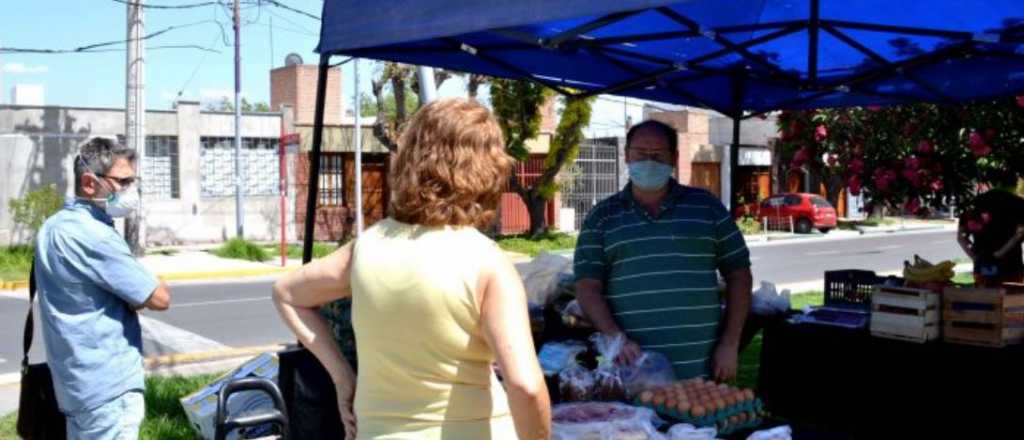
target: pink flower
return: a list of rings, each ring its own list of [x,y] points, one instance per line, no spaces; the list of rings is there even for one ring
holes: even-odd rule
[[[836,166],[838,159],[836,155],[832,155],[830,154],[827,159],[827,162],[830,167],[832,167]]]
[[[826,127],[823,125],[818,125],[815,130],[814,137],[816,142],[822,142],[827,138],[828,134]]]
[[[923,154],[930,154],[934,152],[934,148],[932,144],[929,140],[923,140],[919,142],[917,148],[917,152]]]
[[[917,170],[920,165],[920,161],[917,157],[913,156],[908,156],[904,161],[906,168],[910,170]]]
[[[854,175],[848,180],[848,184],[849,188],[851,194],[855,196],[859,195],[861,192],[861,188],[862,184],[859,176]]]
[[[935,192],[939,192],[943,189],[944,183],[940,180],[935,180],[930,185],[931,189]]]
[[[911,213],[916,213],[921,207],[920,200],[916,197],[907,201],[905,205],[905,210]]]
[[[912,185],[910,186],[916,187],[920,186],[920,179],[918,174],[915,170],[907,169],[902,170],[902,176]]]
[[[865,107],[868,110],[874,112],[880,111],[881,109],[881,107],[876,105],[870,105]]]
[[[1022,95],[1016,97],[1016,102],[1019,107],[1024,108],[1024,95]]]
[[[904,128],[903,132],[905,136],[909,137],[916,133],[918,129],[917,125],[915,123],[911,123],[907,125]]]
[[[984,157],[991,153],[991,147],[987,144],[982,135],[976,132],[971,132],[969,136],[969,147],[974,155],[977,157]]]
[[[991,216],[989,212],[984,212],[980,214],[980,218],[981,218],[983,224],[987,224],[991,221]]]
[[[978,232],[982,230],[982,224],[975,220],[968,220],[967,223],[967,229],[971,232]]]
[[[849,167],[850,171],[856,174],[862,174],[864,170],[864,164],[863,160],[859,159],[854,159],[850,161]]]

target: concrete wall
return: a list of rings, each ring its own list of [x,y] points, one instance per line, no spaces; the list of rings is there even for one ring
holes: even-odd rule
[[[741,121],[740,144],[747,145],[768,146],[779,137],[775,116],[769,116],[768,119],[752,118]],[[715,116],[710,118],[710,136],[709,143],[713,145],[730,145],[733,141],[733,122],[731,118],[720,116]]]
[[[0,245],[22,242],[28,238],[26,233],[15,229],[7,207],[10,200],[42,186],[53,184],[66,196],[73,196],[73,179],[72,162],[80,144],[95,136],[115,137],[124,133],[124,110],[87,108],[0,106],[0,239]],[[233,117],[228,113],[208,113],[200,111],[199,103],[183,101],[172,111],[147,111],[147,135],[178,136],[180,198],[176,199],[147,196],[144,201],[148,240],[149,244],[173,244],[217,242],[234,235],[234,197],[202,197],[200,184],[201,136],[234,136]],[[246,197],[244,226],[247,238],[258,240],[277,240],[280,235],[279,196]],[[242,131],[245,137],[276,137],[280,135],[282,114],[243,114]],[[293,150],[287,157],[288,197],[294,199],[295,154]],[[294,203],[286,204],[286,239],[295,240]],[[290,118],[291,108],[286,108],[286,118]]]

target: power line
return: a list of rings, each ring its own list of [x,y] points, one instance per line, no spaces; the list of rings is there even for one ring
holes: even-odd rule
[[[312,19],[320,21],[320,17],[304,11],[288,6],[279,2],[275,0],[261,0],[266,3],[289,11],[297,14],[305,16]]]
[[[48,54],[73,53],[108,52],[118,50],[100,49],[108,46],[124,44],[134,41],[128,39],[91,44],[71,49],[48,49],[5,47],[0,47],[0,53],[25,53]],[[202,21],[180,25],[174,25],[149,34],[137,40],[146,40],[163,34],[173,30],[205,24],[211,23],[210,19]],[[187,45],[179,45],[175,46],[162,46],[165,48],[200,48],[199,46]]]

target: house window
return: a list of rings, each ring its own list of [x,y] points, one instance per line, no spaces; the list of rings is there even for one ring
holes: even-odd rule
[[[325,153],[321,156],[319,182],[319,206],[342,206],[344,202],[344,164],[343,155],[339,153]]]
[[[278,138],[242,138],[241,160],[244,165],[242,171],[245,184],[244,194],[249,196],[274,195],[279,194],[279,167]],[[201,146],[201,191],[203,197],[216,197],[231,196],[235,194],[234,176],[235,166],[234,137],[220,137],[204,136],[200,138]]]
[[[149,195],[159,198],[169,198],[176,199],[180,197],[178,140],[177,136],[146,136],[145,153],[142,163],[142,171],[143,179],[142,186],[143,194]]]

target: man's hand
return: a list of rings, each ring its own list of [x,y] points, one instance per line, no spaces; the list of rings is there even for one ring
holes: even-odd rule
[[[738,365],[738,346],[724,343],[719,343],[714,354],[713,365],[713,373],[716,381],[726,381],[736,377]]]
[[[345,431],[345,439],[353,439],[357,438],[357,425],[353,407],[354,391],[345,386],[336,385],[336,392],[339,411],[340,415]]]
[[[619,365],[633,365],[639,359],[642,354],[642,348],[635,342],[627,338],[616,360]],[[625,334],[621,336],[625,338]]]

